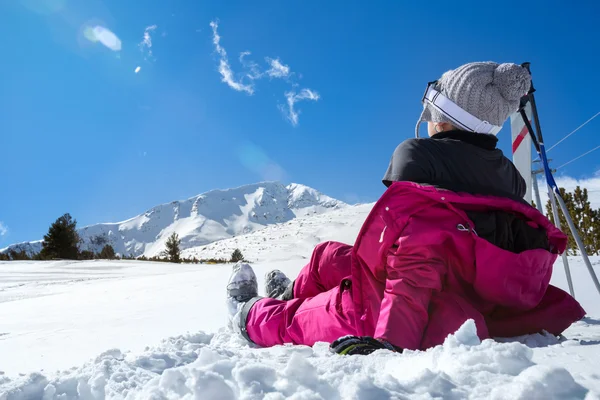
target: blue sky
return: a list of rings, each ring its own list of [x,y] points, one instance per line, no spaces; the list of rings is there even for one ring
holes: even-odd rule
[[[69,211],[81,225],[127,219],[157,204],[190,197],[201,192],[272,179],[302,183],[349,202],[375,201],[385,188],[380,182],[393,149],[403,140],[412,136],[426,82],[437,78],[446,70],[471,61],[532,62],[538,107],[547,144],[551,145],[600,110],[598,72],[600,32],[597,21],[600,10],[598,2],[523,1],[498,3],[449,1],[407,2],[359,1],[173,1],[151,2],[48,0],[18,0],[1,2],[0,125],[0,245],[41,238],[53,220]],[[600,143],[600,117],[548,154],[558,166]],[[593,176],[600,166],[599,152],[569,165],[559,172],[579,179]],[[509,155],[509,124],[500,132],[501,148]],[[220,41],[217,48],[211,22],[215,22]],[[229,84],[223,81],[221,71],[231,78]],[[294,100],[291,114],[288,99]]]

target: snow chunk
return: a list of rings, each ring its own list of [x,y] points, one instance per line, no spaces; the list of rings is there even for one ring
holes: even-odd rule
[[[461,345],[470,346],[476,346],[482,343],[481,342],[477,334],[476,324],[473,319],[469,319],[457,330],[455,334],[448,337],[445,344],[448,346],[457,346]]]
[[[518,400],[519,399],[570,399],[585,398],[587,390],[580,385],[576,383],[570,373],[565,368],[553,368],[548,366],[536,365],[529,368],[519,375],[510,383],[501,387],[494,388],[491,393],[491,399],[497,400],[504,399]]]

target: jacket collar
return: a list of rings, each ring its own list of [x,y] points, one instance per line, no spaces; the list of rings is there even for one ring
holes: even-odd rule
[[[491,195],[473,194],[440,188],[429,185],[424,185],[407,181],[394,181],[390,186],[383,196],[393,196],[401,202],[405,202],[406,206],[410,207],[409,202],[413,201],[417,202],[419,194],[440,203],[444,203],[450,208],[454,210],[460,209],[459,213],[466,209],[475,211],[480,210],[484,211],[497,210],[521,215],[546,230],[550,241],[556,247],[559,254],[565,251],[567,243],[567,236],[561,231],[542,214],[535,208],[522,199],[516,201],[510,198]],[[403,198],[399,195],[408,196]]]
[[[476,133],[458,130],[450,130],[452,131],[441,132],[431,136],[431,139],[439,140],[440,139],[449,139],[458,140],[481,148],[487,150],[495,150],[498,140],[496,136],[489,134]]]

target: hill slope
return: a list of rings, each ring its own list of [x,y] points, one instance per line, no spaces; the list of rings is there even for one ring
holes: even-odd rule
[[[255,262],[276,261],[302,259],[309,257],[314,246],[319,243],[334,238],[338,241],[351,244],[353,243],[366,217],[372,208],[374,204],[363,204],[354,206],[349,206],[326,213],[304,217],[296,218],[284,223],[270,225],[263,229],[246,234],[218,241],[203,246],[193,247],[182,251],[182,257],[195,257],[203,259],[216,258],[223,258],[228,259],[235,248],[240,249],[246,259]]]

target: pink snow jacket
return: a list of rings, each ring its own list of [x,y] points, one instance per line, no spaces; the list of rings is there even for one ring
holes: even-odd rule
[[[352,296],[356,310],[357,334],[384,339],[404,349],[425,349],[443,342],[444,338],[458,329],[466,319],[474,319],[480,338],[513,336],[537,332],[543,329],[558,335],[571,324],[584,316],[585,312],[571,296],[549,284],[555,260],[566,248],[567,237],[544,216],[531,206],[506,198],[463,194],[405,181],[393,183],[379,200],[365,221],[352,250]],[[525,220],[528,226],[545,230],[549,249],[535,248],[517,252],[505,250],[478,236],[476,224],[469,218],[469,212],[501,210]]]

